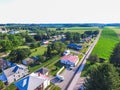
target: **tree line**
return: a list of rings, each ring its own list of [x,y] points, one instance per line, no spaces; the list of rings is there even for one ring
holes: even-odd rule
[[[83,86],[84,90],[120,90],[120,43],[118,43],[114,49],[110,57],[110,62],[105,63],[107,62],[102,63],[104,64],[99,65],[96,67],[94,67],[94,69],[90,71],[88,77],[87,77]],[[93,55],[89,57],[91,64],[93,64],[99,60],[98,56],[94,55]]]

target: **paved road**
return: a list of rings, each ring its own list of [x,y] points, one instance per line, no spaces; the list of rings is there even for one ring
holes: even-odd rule
[[[72,89],[76,87],[73,87],[76,85],[77,81],[80,77],[81,72],[83,69],[86,62],[87,57],[88,58],[92,51],[100,36],[101,32],[100,32],[96,39],[94,40],[93,44],[90,45],[87,52],[86,52],[81,60],[77,66],[72,70],[69,70],[67,69],[60,75],[64,76],[64,81],[60,82],[57,82],[57,79],[56,81],[54,77],[52,80],[52,82],[56,85],[57,85],[63,90],[74,90]]]
[[[74,86],[73,90],[79,90],[80,88],[80,86],[81,88],[84,82],[85,78],[86,77],[80,77],[77,81],[75,86]]]
[[[93,43],[94,44],[91,44],[88,50],[83,57],[81,61],[83,61],[78,68],[77,72],[76,72],[74,77],[71,82],[68,88],[66,89],[69,90],[74,90],[75,86],[77,82],[80,77],[82,71],[86,63],[87,58],[88,58],[91,53],[93,49],[100,37],[101,33],[101,30],[99,34],[97,37]]]

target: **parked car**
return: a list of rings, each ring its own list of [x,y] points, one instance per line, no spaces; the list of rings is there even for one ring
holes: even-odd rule
[[[64,55],[69,55],[70,54],[70,50],[66,50],[63,54]]]
[[[69,67],[70,70],[73,70],[74,67]]]
[[[62,81],[64,80],[64,77],[60,75],[56,75],[56,79],[57,78]]]

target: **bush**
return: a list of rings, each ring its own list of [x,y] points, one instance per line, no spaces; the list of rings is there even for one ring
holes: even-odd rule
[[[91,56],[87,59],[89,60],[91,64],[93,64],[98,61],[99,61],[99,59],[97,55],[89,55]]]

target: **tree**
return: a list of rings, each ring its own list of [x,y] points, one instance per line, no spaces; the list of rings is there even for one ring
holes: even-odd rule
[[[50,45],[48,45],[47,50],[48,51],[44,54],[49,58],[50,58],[55,55],[63,53],[63,52],[66,48],[66,45],[64,43],[60,42],[55,42]]]
[[[0,46],[2,47],[1,50],[4,51],[12,50],[13,49],[13,45],[11,41],[9,40],[3,40],[1,41],[0,42]]]
[[[65,35],[66,35],[66,39],[71,41],[72,42],[80,42],[81,34],[77,32],[66,32]]]
[[[99,60],[98,56],[96,55],[89,55],[91,56],[87,59],[89,60],[91,64],[93,64]]]
[[[19,46],[23,44],[23,38],[21,36],[15,35],[9,35],[8,37],[9,39],[12,43],[13,47],[15,47]]]
[[[40,42],[35,42],[37,43],[31,43],[30,46],[32,48],[36,48],[40,46]]]
[[[120,78],[117,72],[116,71],[116,70],[113,65],[106,63],[105,63],[101,65],[96,68],[89,74],[88,78],[86,78],[85,84],[82,86],[84,86],[84,90],[120,90]]]
[[[83,33],[87,35],[87,36],[92,35],[92,31],[86,31]]]
[[[35,41],[35,40],[32,36],[28,35],[25,37],[26,41],[26,42],[30,43]]]
[[[5,87],[4,83],[0,80],[0,90],[1,90]]]
[[[18,49],[12,50],[10,54],[9,55],[10,60],[13,62],[21,63],[23,59],[27,58],[31,53],[30,49],[28,48],[22,48]]]
[[[114,66],[119,67],[120,67],[120,43],[118,43],[114,49],[112,54],[110,58],[110,64],[111,62]]]

